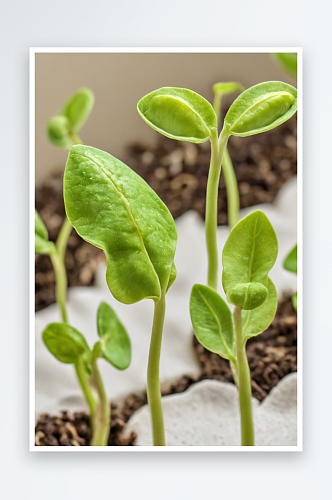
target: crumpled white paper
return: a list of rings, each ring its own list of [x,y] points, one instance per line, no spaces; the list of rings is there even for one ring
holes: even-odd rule
[[[178,275],[166,298],[166,314],[160,368],[161,383],[169,382],[185,374],[195,376],[201,372],[193,347],[192,337],[193,333],[189,312],[189,299],[192,286],[196,283],[206,283],[207,263],[204,223],[196,212],[190,211],[177,219],[178,242],[175,259]],[[130,367],[123,372],[117,370],[101,359],[99,364],[107,393],[112,402],[133,392],[145,389],[148,354],[153,315],[153,302],[149,299],[133,305],[124,305],[116,301],[108,290],[105,280],[105,268],[99,268],[96,287],[79,287],[68,290],[68,309],[69,323],[85,335],[90,346],[97,341],[96,314],[100,302],[105,301],[112,306],[127,329],[132,343],[132,361]],[[35,357],[36,375],[35,410],[37,415],[44,412],[57,413],[61,410],[76,411],[87,408],[80,391],[73,366],[60,363],[48,352],[41,339],[41,333],[49,323],[61,320],[57,305],[54,304],[36,314],[35,330],[36,334]],[[270,274],[280,295],[285,290],[296,291],[296,276],[281,268],[284,258],[296,242],[296,178],[293,178],[282,187],[274,204],[264,204],[241,211],[240,218],[257,209],[264,211],[275,229],[279,240],[279,255],[276,263]],[[220,255],[228,233],[227,227],[218,227],[218,240]],[[219,292],[224,296],[221,285],[221,268]]]

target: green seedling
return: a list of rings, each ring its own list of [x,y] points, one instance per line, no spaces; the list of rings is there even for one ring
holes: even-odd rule
[[[297,92],[295,88],[282,82],[266,82],[254,86],[246,90],[233,102],[226,115],[220,135],[218,133],[217,116],[211,104],[200,95],[190,90],[170,87],[161,88],[143,97],[138,103],[138,112],[147,124],[165,136],[178,140],[200,143],[210,140],[211,144],[211,158],[206,199],[206,217],[205,222],[208,259],[208,285],[215,290],[217,289],[218,275],[218,254],[216,230],[217,226],[217,207],[218,189],[221,167],[223,170],[229,203],[232,211],[228,213],[229,219],[234,224],[238,219],[238,201],[239,197],[236,179],[231,163],[222,163],[228,140],[231,135],[243,137],[270,130],[281,124],[293,116],[297,108]]]
[[[56,291],[56,300],[61,312],[63,322],[67,323],[66,297],[67,287],[67,276],[64,263],[63,246],[63,233],[60,232],[56,245],[48,239],[48,232],[44,224],[37,211],[35,209],[35,254],[46,254],[50,256],[55,275]]]
[[[94,101],[94,96],[91,90],[87,88],[82,88],[75,93],[64,105],[60,113],[52,118],[49,122],[47,128],[47,134],[50,141],[55,146],[67,149],[70,149],[73,144],[83,144],[78,135],[78,133],[86,121],[93,107]],[[53,264],[56,280],[56,296],[62,315],[62,320],[67,323],[66,302],[67,279],[65,267],[65,254],[69,237],[72,230],[71,225],[66,217],[60,230],[56,243],[56,252],[41,251],[37,249],[40,244],[40,239],[36,246],[36,253],[49,253]],[[43,244],[43,250],[47,249],[47,245]],[[46,242],[48,239],[47,232],[45,227],[46,235]]]
[[[110,407],[99,370],[97,360],[102,358],[119,370],[124,370],[130,365],[131,357],[131,346],[129,338],[125,329],[110,306],[105,303],[100,303],[97,314],[97,329],[100,340],[95,343],[91,350],[84,336],[76,329],[65,323],[51,323],[43,330],[42,337],[48,350],[61,362],[74,365],[80,385],[89,407],[92,432],[91,446],[107,446],[110,429]]]
[[[291,272],[297,274],[297,243],[284,260],[284,267],[286,270]],[[297,292],[295,292],[292,297],[292,302],[295,309],[297,310]]]
[[[266,330],[271,323],[275,315],[277,307],[277,294],[276,289],[268,274],[276,261],[278,250],[278,244],[275,232],[266,215],[260,211],[255,211],[237,223],[231,231],[223,249],[222,258],[223,267],[222,282],[228,303],[234,305],[232,314],[226,303],[217,292],[208,286],[196,284],[192,290],[190,304],[190,314],[195,334],[199,342],[207,349],[230,361],[234,379],[238,388],[240,405],[242,446],[254,446],[254,429],[252,413],[250,372],[246,355],[246,343],[249,338],[256,336]]]
[[[82,238],[104,250],[107,261],[106,281],[111,292],[116,299],[125,304],[132,304],[145,299],[153,299],[155,306],[147,374],[147,390],[152,420],[153,436],[154,445],[163,446],[165,442],[159,375],[159,365],[165,310],[165,296],[176,276],[174,259],[177,237],[174,221],[168,209],[146,182],[121,161],[107,153],[91,147],[76,144],[70,149],[64,177],[64,200],[68,219]]]
[[[272,54],[274,58],[282,69],[292,76],[292,77],[296,79],[297,77],[297,53],[275,53],[273,54]]]

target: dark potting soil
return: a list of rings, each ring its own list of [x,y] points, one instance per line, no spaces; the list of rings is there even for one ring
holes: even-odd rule
[[[127,163],[147,181],[165,203],[175,218],[192,209],[197,211],[204,219],[207,177],[209,168],[210,150],[208,143],[198,145],[173,141],[162,136],[154,146],[137,143],[129,148]],[[273,201],[282,185],[296,173],[296,117],[270,132],[245,138],[230,137],[229,150],[239,185],[241,208]],[[247,351],[251,373],[253,395],[261,402],[274,386],[286,375],[297,370],[297,318],[289,295],[280,299],[276,317],[267,331],[248,342]],[[89,417],[83,412],[71,415],[63,411],[60,416],[40,415],[36,428],[36,446],[82,446],[89,445],[91,435]],[[105,259],[102,251],[83,241],[73,230],[69,238],[66,259],[69,286],[93,286],[96,269]],[[55,241],[64,219],[64,210],[62,194],[62,173],[54,173],[36,192],[36,207],[48,229],[50,240]],[[164,391],[163,395],[183,392],[192,384],[204,379],[215,379],[233,383],[229,362],[203,348],[193,336],[194,345],[203,371],[198,378],[183,376]],[[132,414],[147,402],[146,392],[128,395],[119,405],[112,404],[109,446],[131,446],[135,444],[136,435],[125,433],[126,423]],[[54,276],[49,256],[36,255],[36,307],[37,311],[55,302]],[[218,225],[227,224],[227,201],[224,181],[221,175],[218,202]]]

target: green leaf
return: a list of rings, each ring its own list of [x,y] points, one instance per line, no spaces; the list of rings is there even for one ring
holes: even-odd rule
[[[171,287],[175,280],[177,275],[177,270],[175,265],[173,261],[173,263],[171,269],[171,271],[169,280],[167,288],[167,292],[170,287]]]
[[[297,309],[297,292],[295,292],[292,297],[292,300],[293,306],[295,309],[296,311]]]
[[[57,250],[53,242],[48,241],[48,233],[46,227],[43,222],[35,208],[35,253],[46,254],[54,253]]]
[[[268,290],[268,294],[266,299],[263,304],[255,309],[249,310],[242,310],[243,330],[243,338],[245,341],[250,338],[258,335],[266,330],[272,322],[275,316],[278,304],[277,292],[272,280],[268,278],[267,288]]]
[[[61,362],[71,364],[75,364],[79,358],[82,358],[87,368],[90,368],[91,358],[91,351],[83,335],[73,327],[65,323],[50,323],[44,330],[42,334],[42,338],[49,351]]]
[[[69,130],[74,133],[78,132],[81,127],[83,126],[91,112],[94,102],[94,94],[90,89],[86,88],[81,88],[67,101],[62,110],[60,114],[68,119]]]
[[[267,288],[268,278],[268,273],[273,266],[277,257],[278,249],[278,243],[276,234],[266,215],[261,211],[255,211],[247,216],[233,227],[225,244],[222,255],[223,270],[222,277],[223,288],[229,299],[235,286],[251,283],[259,283]],[[255,287],[250,291],[255,293]],[[244,305],[237,304],[240,308]],[[250,301],[255,299],[251,296]]]
[[[297,243],[287,256],[284,262],[284,268],[289,271],[295,273],[297,273]]]
[[[131,357],[131,344],[127,333],[124,327],[117,317],[114,311],[107,303],[103,302],[99,306],[97,314],[97,322],[98,334],[101,339],[100,343],[101,347],[101,355],[104,358],[115,367],[120,370],[124,370],[130,365]]]
[[[274,57],[282,68],[291,75],[296,78],[297,76],[297,53],[274,53],[273,55]]]
[[[214,94],[224,95],[238,91],[242,92],[246,89],[245,88],[241,83],[235,82],[220,82],[213,85],[213,90]]]
[[[286,121],[294,115],[297,109],[297,91],[293,86],[280,82],[265,82],[254,86],[244,91],[233,103],[226,114],[224,126],[230,135],[241,136],[245,136],[257,134],[272,129]]]
[[[69,149],[74,144],[73,140],[69,136],[70,131],[69,128],[69,123],[68,119],[64,116],[59,115],[54,117],[48,122],[47,131],[48,138],[51,143],[55,146],[60,147],[65,149]]]
[[[266,287],[260,283],[253,282],[251,283],[239,284],[231,286],[227,291],[227,298],[228,302],[236,306],[241,307],[246,310],[250,310],[254,309],[258,307],[267,299],[268,291]]]
[[[218,354],[225,359],[235,359],[235,336],[231,312],[225,302],[218,293],[209,287],[203,285],[195,284],[193,287],[190,300],[190,314],[195,334],[198,340],[204,347],[210,351]]]
[[[174,221],[168,209],[146,182],[121,161],[103,151],[88,146],[74,145],[70,151],[64,177],[64,197],[66,210],[69,220],[83,239],[104,250],[107,261],[106,280],[111,292],[117,300],[126,304],[134,303],[146,298],[151,298],[156,301],[160,300],[162,290],[166,291],[169,281],[174,259],[177,237]]]
[[[163,87],[145,96],[139,101],[137,106],[138,112],[145,122],[155,130],[164,135],[173,139],[199,143],[204,142],[209,139],[212,130],[217,128],[217,117],[210,103],[197,93],[187,89],[168,87]]]

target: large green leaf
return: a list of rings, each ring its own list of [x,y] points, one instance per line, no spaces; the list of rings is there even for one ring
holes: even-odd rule
[[[66,167],[64,179],[64,197],[67,216],[79,235],[87,241],[104,250],[107,260],[106,280],[114,297],[121,302],[128,304],[137,302],[145,298],[153,298],[156,302],[160,300],[162,290],[166,291],[172,270],[177,237],[174,221],[168,209],[146,182],[121,161],[107,153],[89,146],[77,145],[71,148]],[[174,269],[171,276],[174,278]]]
[[[234,360],[236,356],[235,349],[235,336],[231,313],[225,301],[221,298],[219,294],[209,287],[203,285],[195,284],[192,290],[190,302],[190,314],[195,334],[198,340],[204,347],[210,351],[218,354],[225,359],[230,359]]]
[[[35,253],[48,254],[56,252],[56,248],[53,242],[48,241],[48,233],[46,227],[35,208]]]
[[[222,279],[223,287],[229,299],[238,287],[250,283],[260,284],[267,288],[268,277],[268,273],[273,266],[277,257],[278,249],[278,243],[276,234],[266,215],[261,211],[255,211],[247,216],[234,226],[230,233],[223,250],[222,257],[223,268]],[[261,287],[248,287],[246,292],[255,293],[257,290],[261,295]],[[252,302],[255,298],[254,296],[249,299],[245,295],[242,299]],[[236,303],[237,307],[242,304]]]
[[[268,294],[266,299],[263,304],[256,308],[248,311],[242,309],[243,329],[243,338],[245,341],[250,338],[258,335],[266,330],[272,322],[276,313],[278,303],[277,292],[272,280],[268,278],[267,288],[268,290]]]
[[[103,302],[99,306],[97,314],[97,322],[98,334],[101,339],[101,353],[104,358],[115,367],[120,370],[126,369],[130,365],[131,357],[131,344],[127,333],[124,327],[117,317],[114,311],[107,303]]]
[[[294,77],[296,78],[297,76],[297,53],[274,53],[275,58],[282,68]]]
[[[91,351],[83,335],[73,327],[65,323],[50,323],[44,330],[42,334],[43,341],[50,352],[61,362],[71,364],[75,364],[81,357],[88,368],[91,361]]]
[[[287,256],[284,262],[284,268],[289,271],[295,273],[297,273],[297,243]]]
[[[265,82],[254,86],[244,91],[233,103],[226,114],[224,127],[230,135],[245,136],[256,134],[272,129],[284,122],[294,115],[297,109],[297,91],[293,86],[280,82]]]
[[[187,89],[168,87],[163,87],[143,97],[138,103],[137,108],[140,115],[147,124],[162,134],[173,139],[199,143],[204,142],[209,139],[212,130],[217,128],[217,117],[210,103],[197,93]]]
[[[90,114],[93,107],[94,101],[94,94],[90,89],[86,88],[81,88],[67,101],[62,110],[60,114],[68,119],[70,131],[76,133],[84,124]]]

